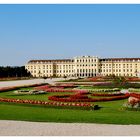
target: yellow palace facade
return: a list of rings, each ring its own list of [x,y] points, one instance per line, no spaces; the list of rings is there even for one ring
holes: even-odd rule
[[[25,66],[26,69],[31,73],[33,77],[45,77],[43,76],[49,77],[53,77],[51,76],[58,77],[65,77],[63,76],[70,77],[84,77],[103,76],[112,75],[121,76],[140,77],[140,58],[101,58],[93,56],[81,56],[79,57],[75,57],[72,59],[66,59],[46,60],[30,60]]]

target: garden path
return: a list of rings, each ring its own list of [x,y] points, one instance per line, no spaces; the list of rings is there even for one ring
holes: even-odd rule
[[[140,136],[140,125],[114,125],[98,124],[94,124],[76,123],[51,123],[33,122],[15,121],[0,120],[0,136]]]

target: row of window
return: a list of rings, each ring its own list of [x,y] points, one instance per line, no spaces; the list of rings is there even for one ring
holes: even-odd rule
[[[35,68],[42,69],[40,68],[46,69],[50,69],[54,68],[52,65],[48,66],[49,65],[41,67],[32,66],[28,66],[27,69],[37,69]],[[66,69],[70,68],[68,69],[73,69],[73,66],[69,65],[65,65],[61,66],[56,66],[57,70],[59,67],[59,69],[63,68],[63,69],[67,68]]]
[[[54,73],[58,72],[56,73],[71,73],[72,72],[73,74],[74,70],[62,70],[64,71],[60,70],[60,72],[58,69],[57,71],[53,71]],[[35,70],[34,71],[32,70],[29,72],[34,73],[41,74],[40,70],[39,72]],[[42,72],[45,73],[52,73],[51,69],[50,71],[48,70]]]
[[[113,62],[139,62],[140,60],[140,59],[134,60],[136,59],[129,60],[125,60],[119,59],[121,60],[113,60]],[[102,62],[112,62],[112,60],[105,60],[107,59],[100,61]]]
[[[135,74],[135,75],[131,73],[132,74],[128,73],[124,74],[117,73],[114,75],[119,76],[137,76],[137,74]],[[104,76],[108,76],[113,74],[101,74]]]
[[[90,64],[92,65],[84,64],[82,65],[77,65],[77,67],[83,67],[81,66],[85,67],[83,66],[90,66],[88,67],[92,66],[96,66],[96,64]]]
[[[88,72],[96,72],[96,69],[77,69],[77,73],[81,73]]]
[[[79,77],[92,77],[98,75],[95,73],[88,73],[80,74],[82,73],[78,74],[77,72],[76,76]]]
[[[56,74],[56,76],[61,77],[67,76],[68,77],[74,77],[74,75],[70,74]],[[46,77],[44,76],[48,77],[52,77],[54,75],[50,74],[43,74],[39,76]],[[33,75],[34,77],[38,77],[38,75],[34,74]]]
[[[77,59],[76,63],[77,62],[97,62],[97,60],[95,59]]]
[[[101,64],[100,66],[104,66],[105,67],[110,66],[111,67],[113,65],[114,68],[115,66],[118,67],[118,66],[121,67],[121,65],[123,65],[123,67],[132,67],[132,65],[134,65],[134,64]],[[137,64],[135,64],[135,65],[136,68],[137,66]]]
[[[114,69],[113,72],[132,72],[134,70],[130,69],[122,69],[124,70],[118,69]],[[110,69],[106,69],[102,70],[99,71],[103,72],[112,72],[112,70]],[[137,70],[136,69],[136,71],[137,71]]]

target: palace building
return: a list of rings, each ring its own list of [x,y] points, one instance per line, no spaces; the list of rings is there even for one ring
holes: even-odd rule
[[[70,77],[84,77],[103,76],[107,76],[112,75],[121,76],[140,77],[140,58],[102,58],[91,56],[83,56],[79,57],[76,57],[72,59],[66,59],[46,60],[31,60],[26,64],[25,68],[31,73],[33,77],[65,77],[63,76]]]

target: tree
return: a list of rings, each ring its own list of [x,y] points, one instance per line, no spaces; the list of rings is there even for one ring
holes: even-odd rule
[[[30,77],[31,75],[31,73],[26,70],[25,67],[26,66],[17,67],[13,67],[7,66],[5,67],[0,67],[0,76],[1,78],[14,77]]]

